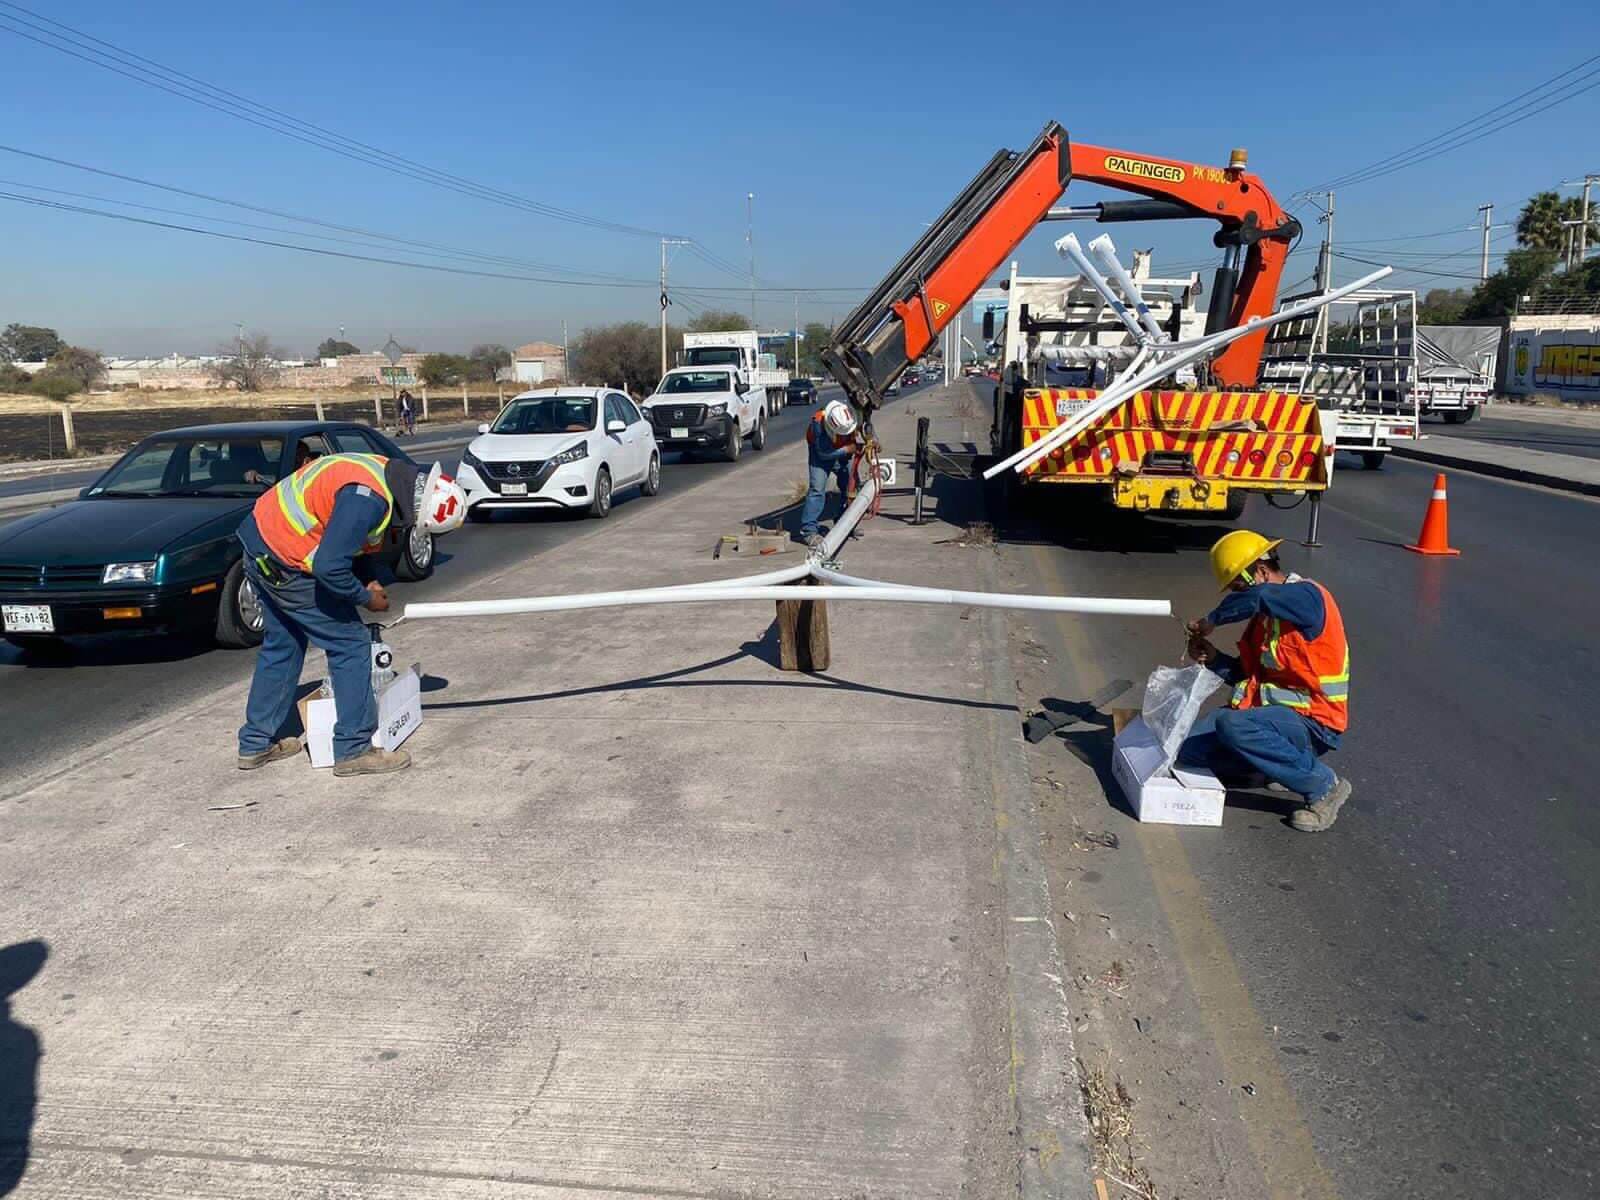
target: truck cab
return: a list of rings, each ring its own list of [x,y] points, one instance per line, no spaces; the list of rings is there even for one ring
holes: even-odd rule
[[[676,367],[666,373],[641,407],[651,425],[658,444],[663,450],[718,453],[731,462],[739,457],[745,439],[755,451],[765,448],[767,413],[764,390],[752,386],[748,372],[734,362],[708,362]]]

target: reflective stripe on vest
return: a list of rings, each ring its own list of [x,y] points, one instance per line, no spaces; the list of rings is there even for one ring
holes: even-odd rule
[[[324,455],[283,480],[257,501],[254,510],[258,531],[277,560],[306,573],[312,572],[323,528],[332,513],[333,499],[339,489],[352,483],[367,486],[386,501],[383,518],[367,533],[363,554],[381,550],[393,509],[393,498],[385,478],[386,458],[377,455],[351,453]],[[325,486],[331,481],[334,485],[331,491]]]

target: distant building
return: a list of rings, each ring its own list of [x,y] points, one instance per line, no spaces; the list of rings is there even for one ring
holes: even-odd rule
[[[513,354],[512,377],[515,382],[522,384],[535,384],[567,378],[564,349],[559,345],[546,342],[532,342],[516,348]]]

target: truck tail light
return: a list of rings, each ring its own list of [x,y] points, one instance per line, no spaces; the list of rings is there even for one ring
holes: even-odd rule
[[[1258,448],[1249,451],[1247,458],[1250,464],[1257,466],[1264,464],[1267,456],[1264,450]]]

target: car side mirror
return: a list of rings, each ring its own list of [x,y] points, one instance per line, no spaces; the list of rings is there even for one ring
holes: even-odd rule
[[[614,419],[608,422],[606,426],[606,430],[608,434],[619,434],[625,432],[627,427],[625,421]]]
[[[477,428],[477,432],[481,435],[488,434],[490,431],[490,425],[487,423],[480,423]]]
[[[77,493],[77,499],[82,500],[88,499],[94,491],[93,485],[80,489]]]

